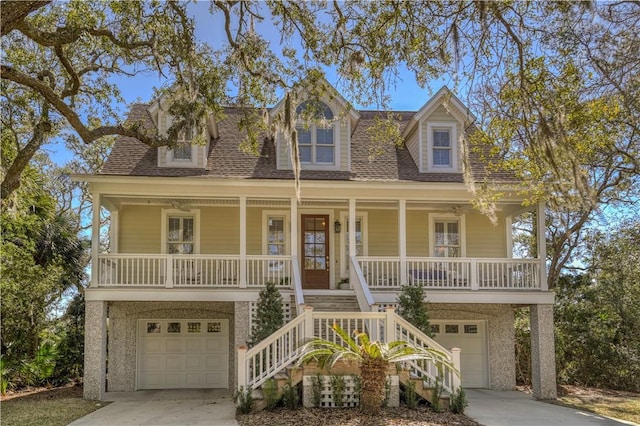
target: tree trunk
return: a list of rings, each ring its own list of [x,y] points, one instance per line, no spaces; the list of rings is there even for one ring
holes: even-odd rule
[[[388,362],[382,359],[366,357],[362,362],[360,367],[360,371],[362,383],[360,404],[363,411],[371,414],[375,414],[379,413],[384,399],[384,392]]]

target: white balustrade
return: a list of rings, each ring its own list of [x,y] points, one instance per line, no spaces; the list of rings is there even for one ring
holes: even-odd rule
[[[291,287],[292,272],[291,269],[291,256],[247,256],[247,283],[249,287],[260,286],[265,286],[267,282],[273,282],[279,287]]]
[[[167,260],[166,256],[158,255],[104,254],[98,257],[97,277],[98,277],[97,285],[105,287],[126,285],[135,286],[165,286],[166,268]]]
[[[375,290],[380,289],[392,289],[397,288],[402,284],[400,281],[400,272],[401,266],[399,257],[372,257],[359,257],[357,258],[363,272],[363,274],[370,288]]]
[[[231,255],[227,256],[223,255],[176,255],[171,256],[173,267],[173,287],[220,287],[237,286],[239,273],[239,257]]]
[[[477,273],[479,289],[493,289],[524,290],[541,289],[540,276],[540,261],[536,259],[477,259]]]

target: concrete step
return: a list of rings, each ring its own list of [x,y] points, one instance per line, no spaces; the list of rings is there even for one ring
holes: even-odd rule
[[[359,312],[360,310],[356,297],[354,295],[334,296],[336,295],[317,296],[305,296],[305,304],[312,307],[317,311],[328,312],[332,311],[337,312]]]

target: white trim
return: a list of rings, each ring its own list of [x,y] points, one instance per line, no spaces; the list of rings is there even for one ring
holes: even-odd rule
[[[352,170],[351,161],[351,139],[352,135],[351,130],[351,122],[347,120],[347,141],[344,142],[347,144],[347,171],[351,171]]]
[[[339,263],[340,261],[340,278],[348,278],[349,274],[346,268],[349,258],[346,248],[348,243],[346,240],[346,230],[348,225],[349,213],[348,211],[340,211],[339,214],[340,221],[343,226],[343,228],[339,238],[340,242]],[[356,222],[359,218],[361,221],[361,226],[363,250],[363,256],[368,256],[368,211],[356,212]]]
[[[99,246],[100,238],[100,220],[101,198],[101,194],[96,192],[92,193],[92,222],[91,233],[92,237],[91,250],[91,261],[92,269],[90,286],[97,286],[98,280],[98,255],[100,250]]]
[[[418,138],[419,160],[419,171],[420,173],[424,173],[424,169],[423,150],[423,137],[422,122],[420,122],[418,126]]]
[[[275,216],[280,216],[284,217],[284,232],[285,254],[289,255],[291,253],[290,249],[291,237],[290,233],[291,227],[291,216],[290,211],[284,210],[262,210],[262,255],[268,255],[268,218]]]
[[[242,289],[247,286],[247,267],[246,263],[247,249],[247,196],[239,196],[239,248],[240,262],[239,281],[239,285]]]
[[[427,172],[453,173],[457,173],[460,171],[459,162],[459,154],[457,128],[458,123],[449,121],[445,122],[427,121]],[[433,152],[434,148],[433,143],[433,131],[436,129],[445,129],[450,131],[451,159],[451,165],[447,166],[433,165]]]
[[[398,202],[398,240],[400,263],[402,265],[406,265],[407,251],[407,237],[406,232],[407,228],[406,217],[406,200],[400,199]],[[405,267],[400,267],[400,284],[408,283],[407,276],[407,272]]]
[[[512,216],[506,216],[505,219],[506,242],[506,258],[513,258],[513,237],[512,220]]]
[[[184,211],[177,209],[161,209],[161,254],[167,254],[167,246],[168,216],[194,217],[194,254],[200,254],[200,209],[189,209],[189,211]]]
[[[114,253],[114,254],[119,252],[118,242],[119,226],[119,210],[110,211],[110,228],[109,239],[110,237],[109,245],[110,253]]]
[[[465,215],[458,216],[451,213],[428,213],[429,227],[428,231],[429,249],[429,257],[435,257],[435,223],[437,220],[458,221],[459,225],[460,251],[461,252],[459,257],[466,257],[466,242],[465,219]]]

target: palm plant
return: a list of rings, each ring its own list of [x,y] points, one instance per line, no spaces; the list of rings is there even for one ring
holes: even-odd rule
[[[446,354],[431,348],[418,347],[406,341],[393,341],[388,343],[377,341],[371,341],[367,333],[354,331],[354,337],[349,336],[339,325],[333,324],[332,329],[343,342],[334,342],[320,338],[314,338],[305,343],[301,348],[301,357],[299,363],[304,364],[311,362],[317,362],[321,368],[331,367],[339,361],[349,361],[358,363],[362,385],[360,403],[362,411],[373,413],[378,413],[384,399],[384,386],[389,364],[409,361],[422,360],[433,361],[441,372],[443,367],[454,368],[447,358]]]

